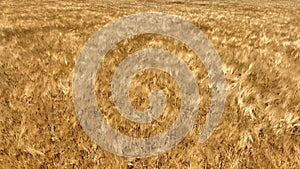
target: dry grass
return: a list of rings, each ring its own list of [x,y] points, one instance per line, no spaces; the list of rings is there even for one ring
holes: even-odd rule
[[[124,0],[118,2],[106,1],[0,1],[0,126],[1,130],[0,141],[0,168],[300,168],[300,25],[300,2],[296,0],[290,1],[273,1],[269,0],[259,1],[250,0],[236,1],[200,1],[192,0],[185,2],[180,0],[164,2],[153,0],[142,3],[131,0]],[[122,42],[107,55],[123,58],[126,54],[145,47],[154,46],[169,49],[185,60],[187,55],[193,59],[186,60],[199,79],[200,94],[204,97],[196,127],[183,141],[170,151],[156,157],[141,159],[128,159],[116,156],[103,150],[90,140],[79,125],[73,105],[71,92],[73,70],[77,56],[87,39],[97,30],[106,23],[122,16],[145,11],[156,11],[177,15],[197,25],[209,38],[217,49],[226,72],[228,93],[226,106],[221,122],[210,139],[204,144],[197,144],[197,138],[209,106],[209,92],[207,76],[202,65],[185,46],[176,41],[158,36],[145,35],[128,39]],[[109,85],[109,71],[114,69],[113,65],[105,72],[98,71],[98,78],[104,74],[106,78],[99,78],[97,93],[99,106],[110,120],[111,125],[127,134],[142,137],[160,132],[176,118],[176,110],[170,118],[167,114],[152,124],[153,129],[146,129],[150,126],[139,126],[126,121],[110,108],[110,100],[103,100],[100,96],[109,96],[109,90],[101,90],[101,85]],[[145,93],[151,89],[169,87],[165,92],[170,99],[168,110],[178,109],[178,88],[169,76],[157,71],[150,70],[136,77],[131,86],[131,100],[138,109],[143,110],[149,106]],[[109,61],[112,65],[121,61],[117,59]],[[155,86],[151,82],[154,78],[157,82]],[[142,87],[135,84],[147,84]]]

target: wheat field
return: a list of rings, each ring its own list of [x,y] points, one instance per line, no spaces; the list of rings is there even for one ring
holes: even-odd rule
[[[160,1],[156,0],[140,1],[126,0],[114,1],[110,0],[102,1],[89,0],[61,1],[57,0],[37,1],[8,0],[0,2],[0,151],[0,168],[80,168],[127,169],[154,168],[160,169],[237,168],[300,168],[300,17],[300,0],[264,0],[260,1],[252,0],[201,1],[193,0],[172,0]],[[89,138],[78,122],[72,99],[72,79],[76,60],[82,48],[91,35],[109,22],[126,15],[143,12],[159,12],[175,15],[194,24],[205,33],[219,54],[226,75],[227,85],[227,102],[221,121],[211,137],[203,144],[197,143],[210,103],[210,92],[208,76],[201,62],[187,46],[178,41],[159,35],[147,34],[131,37],[119,43],[107,53],[105,61],[97,74],[96,90],[98,104],[111,126],[123,133],[136,137],[144,137],[157,134],[171,125],[176,118],[180,102],[179,88],[169,75],[156,70],[148,70],[137,75],[131,83],[129,90],[132,105],[141,111],[149,108],[148,92],[157,88],[163,89],[169,101],[164,114],[155,122],[145,125],[135,124],[123,118],[113,108],[109,86],[112,74],[117,64],[129,54],[148,47],[162,48],[172,52],[185,61],[198,78],[199,93],[203,97],[196,124],[188,136],[171,150],[157,156],[146,158],[128,158],[120,157],[104,150]]]

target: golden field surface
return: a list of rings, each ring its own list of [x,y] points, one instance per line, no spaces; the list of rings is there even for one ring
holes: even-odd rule
[[[191,0],[187,1],[179,0],[160,1],[156,0],[142,1],[125,0],[117,1],[65,1],[51,0],[47,1],[3,0],[0,4],[0,145],[0,168],[98,168],[111,169],[126,168],[130,169],[149,168],[170,169],[193,168],[300,168],[300,0],[274,0],[249,0],[203,1]],[[120,157],[104,150],[89,138],[80,125],[74,107],[72,97],[72,80],[76,60],[85,43],[93,33],[109,22],[126,15],[144,12],[159,12],[175,15],[194,24],[205,33],[219,54],[226,75],[227,85],[227,97],[225,109],[220,122],[213,134],[205,143],[199,144],[198,140],[210,103],[209,78],[202,64],[188,47],[178,41],[159,35],[147,34],[131,37],[119,43],[107,53],[104,62],[98,71],[96,93],[99,107],[112,127],[121,132],[134,137],[144,137],[160,133],[172,124],[176,118],[180,103],[179,88],[169,75],[156,70],[146,70],[134,78],[129,89],[132,105],[139,110],[147,110],[149,107],[148,92],[157,88],[163,89],[169,101],[162,117],[150,124],[142,125],[132,123],[116,112],[111,101],[110,80],[117,64],[129,54],[148,47],[162,48],[168,50],[184,60],[196,76],[202,100],[198,118],[194,127],[187,137],[172,149],[160,155],[147,158],[128,158]]]

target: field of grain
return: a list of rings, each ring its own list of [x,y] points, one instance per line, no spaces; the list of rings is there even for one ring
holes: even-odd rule
[[[300,17],[300,0],[261,0],[232,0],[220,1],[174,0],[160,1],[156,0],[142,1],[124,0],[118,1],[72,0],[66,1],[55,0],[39,1],[9,0],[0,2],[0,168],[94,168],[115,169],[120,168],[137,169],[142,168],[177,169],[186,168],[300,168]],[[76,60],[84,44],[92,34],[109,22],[126,15],[152,11],[176,15],[194,24],[205,33],[218,52],[223,65],[227,81],[227,102],[221,121],[212,136],[202,145],[197,140],[209,108],[209,83],[206,71],[195,56],[186,61],[199,79],[198,85],[203,99],[196,125],[186,138],[170,151],[157,156],[143,159],[130,159],[117,156],[102,149],[85,134],[78,121],[72,99],[72,79]],[[114,66],[120,60],[108,58],[121,58],[138,50],[149,47],[163,48],[183,57],[194,55],[185,45],[175,40],[158,35],[147,34],[129,38],[121,42],[107,54],[107,67],[98,71],[97,86],[96,90],[99,108],[103,110],[110,124],[119,131],[135,137],[142,137],[157,134],[172,124],[176,117],[178,88],[170,76],[164,73],[150,70],[138,75],[132,83],[130,90],[132,103],[137,109],[145,110],[150,107],[146,91],[162,86],[169,87],[166,92],[170,102],[166,110],[172,110],[151,125],[138,125],[127,121],[111,108],[112,104],[109,100],[109,82]],[[152,84],[153,78],[157,80],[156,86]],[[148,84],[141,87],[137,84]]]

